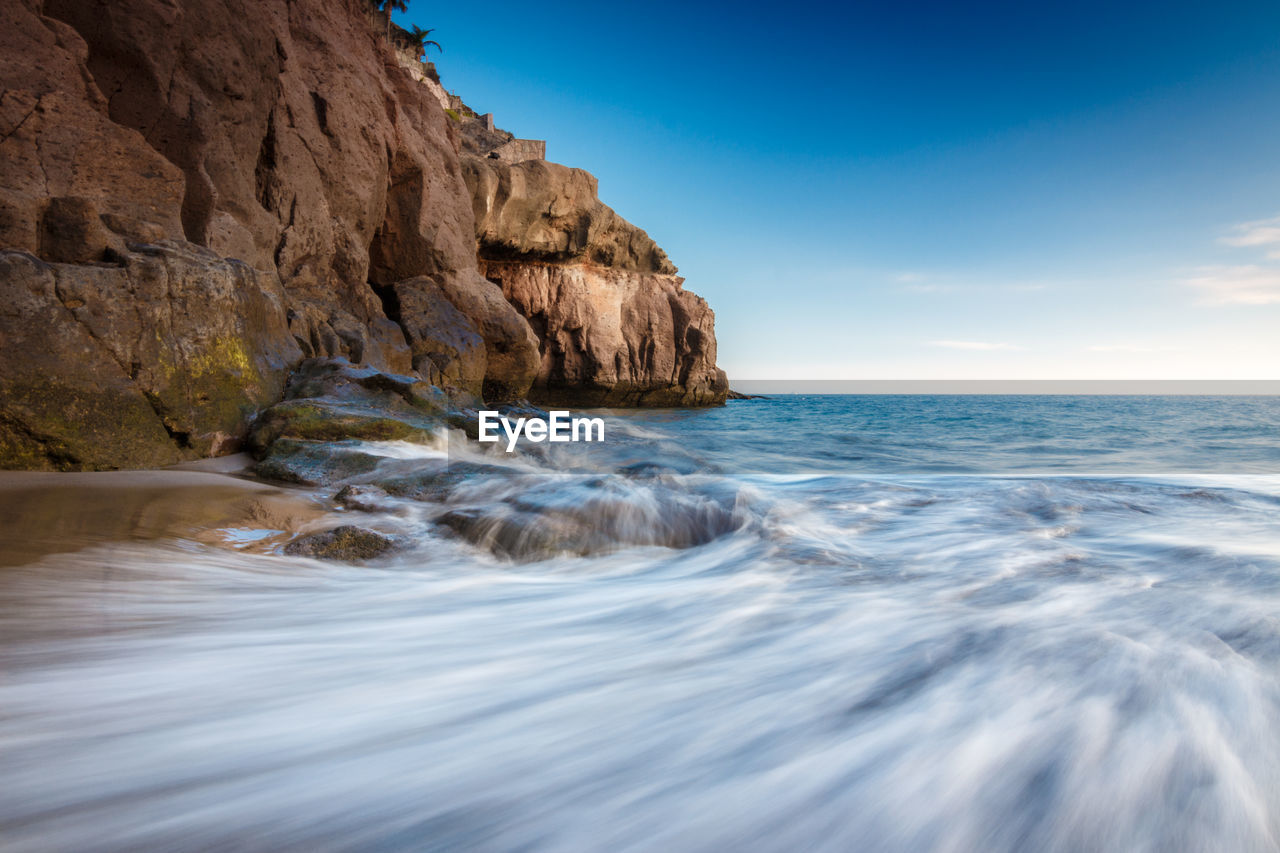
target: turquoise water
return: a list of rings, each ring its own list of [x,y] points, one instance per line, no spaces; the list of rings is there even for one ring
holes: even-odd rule
[[[670,431],[661,447],[668,453],[684,447],[690,458],[728,471],[783,474],[804,471],[844,474],[1026,473],[1136,475],[1190,472],[1217,474],[1280,474],[1280,396],[898,396],[782,395],[760,400],[736,401],[720,409],[651,412],[627,416],[627,423]]]
[[[448,471],[428,499],[393,498],[343,517],[399,535],[406,547],[383,561],[357,567],[235,550],[251,533],[222,548],[185,539],[94,545],[5,573],[0,728],[0,837],[11,850],[865,850],[910,851],[1276,850],[1280,836],[1280,398],[776,397],[709,410],[608,414],[604,445],[532,445],[516,459],[452,440],[447,454],[391,444],[375,482]]]

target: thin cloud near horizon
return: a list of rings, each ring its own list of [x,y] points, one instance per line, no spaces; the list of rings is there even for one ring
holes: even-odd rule
[[[1201,291],[1203,303],[1216,305],[1235,304],[1258,305],[1280,303],[1280,270],[1254,265],[1212,266],[1198,268],[1200,275],[1186,280],[1187,285]]]

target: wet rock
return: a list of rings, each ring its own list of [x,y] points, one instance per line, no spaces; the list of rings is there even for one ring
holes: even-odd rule
[[[549,411],[535,406],[525,399],[521,399],[510,403],[499,405],[496,408],[500,415],[511,419],[520,418],[530,418],[546,420],[550,417]]]
[[[380,533],[351,525],[344,525],[327,531],[300,536],[285,546],[284,550],[287,555],[349,562],[364,561],[384,555],[395,547],[394,540]]]
[[[290,379],[284,400],[264,411],[255,422],[248,438],[249,448],[260,461],[255,470],[262,477],[318,486],[342,481],[371,472],[379,463],[392,461],[360,450],[360,441],[403,441],[429,444],[443,425],[440,406],[441,391],[414,377],[387,374],[368,367],[358,367],[341,358],[308,360]]]
[[[696,547],[738,530],[747,520],[739,510],[737,493],[707,493],[676,488],[660,483],[636,483],[613,477],[587,477],[570,482],[558,477],[540,483],[525,481],[508,490],[505,496],[488,495],[484,502],[458,506],[440,515],[436,523],[468,541],[504,557],[521,560],[543,559],[560,554],[583,555],[606,552],[629,546]]]
[[[334,501],[341,506],[348,509],[364,512],[375,512],[384,511],[387,507],[388,493],[379,487],[371,485],[357,485],[353,484],[345,486],[335,494]]]
[[[478,412],[478,407],[463,407],[449,412],[446,416],[446,422],[452,428],[460,431],[470,439],[477,440],[479,435]]]
[[[384,373],[367,366],[359,367],[342,358],[305,360],[290,378],[283,401],[267,409],[257,418],[249,435],[248,447],[257,457],[264,457],[278,440],[287,439],[315,442],[352,440],[429,442],[442,424],[444,396],[440,390],[415,377]]]
[[[511,476],[510,470],[500,466],[466,462],[449,462],[431,465],[415,464],[414,470],[399,475],[378,478],[376,484],[392,496],[430,502],[443,502],[460,486],[487,477],[500,477],[506,479]]]
[[[479,409],[497,411],[503,416],[510,418],[536,418],[545,420],[549,418],[549,413],[545,410],[534,406],[526,400],[519,400],[512,403],[492,406],[481,401],[476,405],[461,405],[447,413],[445,420],[449,427],[460,431],[473,440],[479,440]]]
[[[413,423],[405,417],[377,409],[344,405],[318,399],[314,400],[288,400],[266,410],[256,421],[249,437],[249,449],[256,455],[263,455],[278,439],[287,438],[311,441],[341,441],[345,440],[430,442],[434,432],[430,423],[425,418]]]
[[[651,461],[644,461],[627,465],[618,469],[618,473],[626,477],[639,480],[664,478],[673,476],[694,474],[699,470],[699,466],[691,461],[665,461],[661,462]]]
[[[304,441],[286,438],[281,438],[272,443],[262,459],[254,467],[254,473],[265,479],[311,486],[331,485],[372,472],[378,465],[382,457],[360,451],[355,443]]]
[[[474,507],[451,510],[438,517],[437,523],[475,545],[483,547],[502,557],[526,560],[544,559],[562,553],[584,555],[592,552],[581,525],[564,519],[542,518],[534,514],[518,512],[505,505],[486,509]]]

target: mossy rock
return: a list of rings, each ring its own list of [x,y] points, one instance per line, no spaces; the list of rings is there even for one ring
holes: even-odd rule
[[[39,383],[0,382],[0,469],[19,469],[68,471],[158,467],[176,463],[183,458],[143,395],[108,373],[94,384],[88,377],[79,388],[50,379]]]
[[[337,405],[314,399],[287,400],[272,407],[259,416],[250,433],[248,446],[254,454],[261,457],[280,439],[294,439],[303,441],[328,442],[349,440],[429,442],[434,434],[426,422],[414,423],[390,413],[350,406]]]
[[[362,452],[353,444],[332,442],[302,441],[289,438],[282,438],[272,443],[266,455],[254,468],[255,474],[266,479],[311,486],[329,485],[372,472],[383,458]]]

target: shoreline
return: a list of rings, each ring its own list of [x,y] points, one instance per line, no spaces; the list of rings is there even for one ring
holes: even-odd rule
[[[235,475],[245,469],[243,454],[166,468],[100,472],[52,472],[2,471],[0,479],[0,568],[23,566],[48,556],[114,542],[151,541],[174,538],[222,546],[232,544],[219,530],[248,529],[277,532],[252,543],[259,547],[275,546],[333,511],[306,490]]]

